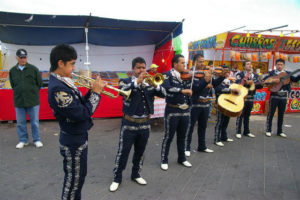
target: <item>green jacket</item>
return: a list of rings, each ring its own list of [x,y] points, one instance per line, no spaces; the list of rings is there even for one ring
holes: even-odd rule
[[[24,68],[25,69],[21,70],[18,68],[18,64],[11,68],[9,72],[9,77],[12,88],[14,92],[14,106],[17,107],[30,107],[35,106],[40,104],[39,93],[39,89],[41,88],[42,84],[42,79],[40,74],[39,69],[32,65],[27,63]]]

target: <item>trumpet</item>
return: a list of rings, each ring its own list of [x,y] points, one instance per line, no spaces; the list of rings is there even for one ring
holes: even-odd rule
[[[157,86],[161,85],[164,81],[164,76],[160,73],[158,73],[154,75],[153,76],[148,73],[147,74],[144,80],[150,85]]]
[[[95,80],[91,78],[85,76],[74,74],[76,73],[72,73],[73,80],[75,84],[80,86],[85,87],[89,89],[91,89],[91,87],[90,82],[94,82]],[[116,91],[119,94],[115,95],[107,91],[104,91],[104,89],[101,93],[112,98],[116,98],[120,95],[124,97],[127,100],[129,97],[131,93],[131,90],[125,91],[115,88],[112,86],[106,85],[105,87],[112,90]]]

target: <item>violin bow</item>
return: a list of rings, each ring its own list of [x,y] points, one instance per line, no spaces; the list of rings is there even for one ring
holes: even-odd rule
[[[215,62],[216,52],[215,50],[214,55],[213,63],[212,72],[213,72],[215,68]],[[212,96],[215,100],[216,97],[214,88],[210,88],[209,91],[209,93],[211,89],[212,92]],[[210,84],[212,84],[213,75],[212,77],[211,75],[211,79]]]
[[[191,84],[190,88],[192,91],[192,88],[194,80],[195,69],[196,67],[194,62],[194,64],[192,74]]]

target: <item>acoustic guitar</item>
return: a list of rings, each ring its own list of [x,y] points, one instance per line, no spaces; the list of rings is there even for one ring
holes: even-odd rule
[[[235,83],[228,87],[232,90],[235,89],[239,91],[237,94],[233,93],[227,94],[221,94],[218,99],[218,110],[223,114],[229,117],[234,117],[239,116],[242,112],[244,105],[244,100],[248,93],[248,89],[243,86],[239,84],[235,84]]]
[[[243,79],[242,78],[241,85],[245,86],[243,85],[245,85],[245,81],[248,80],[251,75],[251,72],[248,72]],[[253,82],[248,89],[248,90],[253,91],[255,90],[255,85]]]
[[[298,69],[288,74],[286,72],[282,72],[280,73],[276,76],[272,76],[266,79],[263,83],[264,85],[268,87],[271,92],[278,92],[281,88],[282,86],[287,84],[290,83],[290,76],[291,76],[296,73],[300,71],[300,69]],[[275,83],[274,81],[279,79],[280,81],[279,83]]]

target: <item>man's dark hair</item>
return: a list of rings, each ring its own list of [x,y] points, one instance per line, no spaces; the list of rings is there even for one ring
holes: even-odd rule
[[[179,62],[179,58],[184,58],[184,56],[180,54],[177,54],[176,56],[175,54],[172,60],[172,68],[174,68],[174,63],[178,63]]]
[[[277,62],[283,62],[281,63],[285,64],[285,60],[284,60],[280,58],[276,60],[275,64],[279,63]]]
[[[209,61],[208,64],[208,66],[213,65],[213,61]]]
[[[245,67],[247,62],[252,62],[250,61],[243,61],[243,67]]]
[[[221,65],[222,68],[230,68],[228,66],[224,64],[225,65]]]
[[[196,62],[198,58],[203,58],[205,57],[201,54],[196,54],[193,58],[193,59],[194,64]]]
[[[58,67],[58,61],[61,60],[65,63],[72,60],[76,60],[77,58],[77,54],[75,49],[71,46],[67,44],[60,44],[56,46],[51,50],[50,57],[50,64],[51,64],[50,68],[50,72],[51,72],[55,71]]]
[[[133,59],[132,62],[132,70],[134,68],[137,63],[144,63],[146,66],[146,60],[145,62],[144,58],[140,57],[137,57]]]

